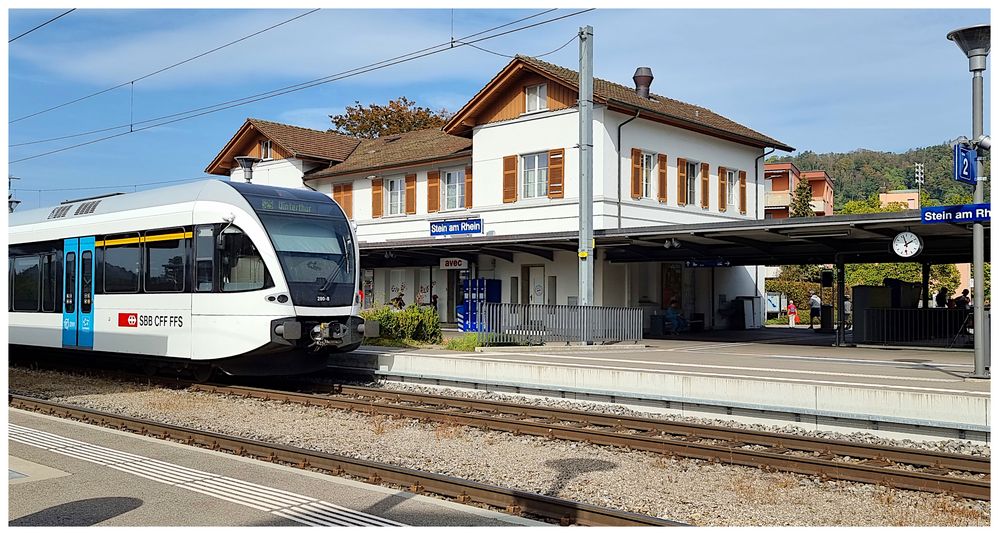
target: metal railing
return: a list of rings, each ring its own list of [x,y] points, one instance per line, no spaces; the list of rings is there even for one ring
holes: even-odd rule
[[[582,342],[582,325],[587,325],[591,342],[640,341],[642,337],[642,309],[636,308],[592,306],[494,303],[481,303],[475,328],[481,342],[486,345],[511,344],[539,344],[549,342]]]
[[[973,344],[972,336],[973,328],[971,317],[972,309],[929,308],[921,309],[877,308],[864,310],[864,338],[861,343],[871,344],[946,347],[967,347]]]

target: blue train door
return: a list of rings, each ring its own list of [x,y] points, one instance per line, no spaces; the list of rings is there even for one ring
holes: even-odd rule
[[[64,252],[63,281],[64,297],[63,302],[62,343],[63,347],[70,347],[92,349],[94,320],[93,302],[94,290],[94,254],[95,241],[93,237],[75,238],[64,240]]]

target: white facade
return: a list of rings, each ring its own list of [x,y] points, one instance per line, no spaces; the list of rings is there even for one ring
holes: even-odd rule
[[[254,165],[251,181],[256,184],[281,187],[296,188],[303,189],[303,174],[314,166],[294,157],[289,159],[269,159],[260,161]],[[231,171],[230,180],[237,181],[245,181],[243,169],[237,167]]]

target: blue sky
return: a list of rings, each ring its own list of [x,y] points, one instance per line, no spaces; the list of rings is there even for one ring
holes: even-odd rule
[[[499,53],[536,55],[555,49],[571,38],[582,24],[594,26],[595,76],[629,85],[636,66],[653,67],[653,92],[705,107],[800,149],[822,152],[864,149],[895,151],[936,144],[970,132],[970,78],[965,57],[945,36],[951,29],[990,21],[989,10],[598,10],[477,44]],[[196,178],[245,119],[250,116],[319,129],[329,127],[328,117],[356,101],[380,103],[404,95],[423,105],[457,110],[510,60],[465,46],[421,59],[282,96],[35,159],[10,164],[9,173],[22,178],[13,184],[23,210],[110,191],[130,191],[152,182]],[[51,112],[8,125],[9,143],[16,144],[128,123],[188,110],[310,80],[448,41],[452,24],[452,10],[323,10],[133,85]],[[9,120],[130,80],[307,11],[301,10],[131,10],[80,9],[8,45]],[[453,10],[454,36],[461,37],[538,12],[534,10]],[[57,9],[9,10],[9,39],[63,11]],[[11,161],[128,129],[124,128],[92,136],[10,148]],[[543,59],[572,68],[578,67],[576,43]],[[566,7],[531,22],[575,11]],[[109,185],[103,189],[67,190]]]

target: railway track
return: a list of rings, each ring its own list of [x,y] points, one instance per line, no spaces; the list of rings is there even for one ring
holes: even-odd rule
[[[468,480],[371,461],[182,427],[102,412],[10,393],[8,406],[23,410],[32,411],[207,448],[307,469],[319,470],[340,476],[347,475],[365,480],[369,483],[401,487],[418,494],[428,493],[449,497],[461,503],[477,503],[504,510],[510,514],[535,516],[565,525],[610,526],[680,526],[684,524],[649,516],[507,488],[484,484]]]
[[[304,393],[244,386],[209,384],[190,384],[192,390],[267,400],[289,402],[383,415],[470,426],[479,428],[622,447],[708,461],[751,466],[766,470],[784,471],[831,479],[847,480],[911,490],[948,493],[963,497],[982,500],[990,500],[990,458],[815,438],[784,434],[636,417],[613,415],[493,401],[337,385],[325,394]]]

